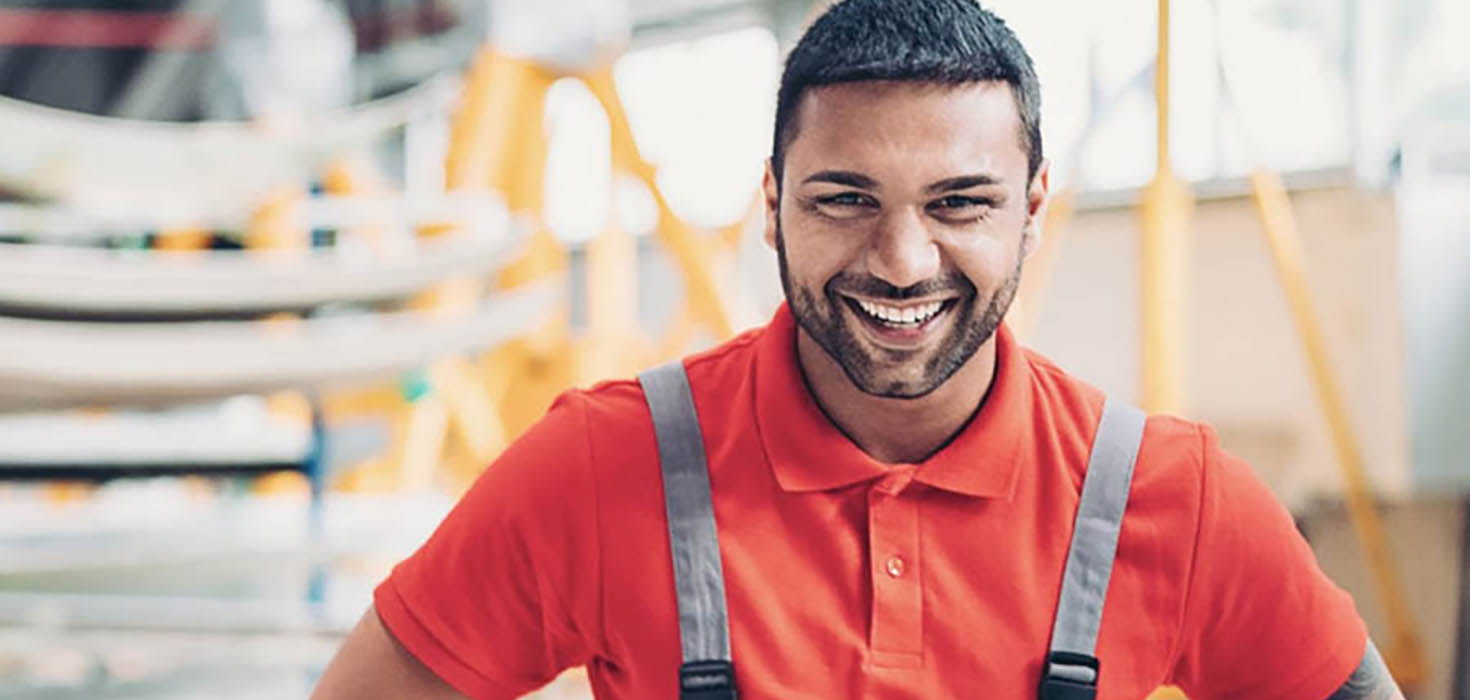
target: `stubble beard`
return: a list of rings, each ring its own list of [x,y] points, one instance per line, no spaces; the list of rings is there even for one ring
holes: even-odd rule
[[[1018,288],[1024,256],[1018,256],[1015,268],[995,293],[980,305],[975,285],[957,272],[948,279],[928,281],[900,290],[874,278],[847,281],[870,292],[885,288],[888,293],[871,295],[902,300],[953,288],[963,293],[949,312],[957,315],[952,327],[927,358],[918,357],[922,351],[878,349],[874,353],[864,346],[844,319],[841,299],[834,286],[844,277],[839,274],[825,283],[820,297],[807,287],[794,287],[790,277],[779,216],[775,236],[781,282],[794,317],[801,328],[840,366],[847,377],[860,391],[881,398],[915,399],[928,395],[946,382],[994,335],[1011,304]],[[883,367],[922,361],[923,367],[919,377],[913,380],[884,376]]]

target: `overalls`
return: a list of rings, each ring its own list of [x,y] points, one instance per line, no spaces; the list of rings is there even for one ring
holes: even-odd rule
[[[730,646],[723,577],[702,435],[683,364],[677,361],[645,372],[639,376],[653,420],[661,465],[676,592],[683,663],[679,670],[681,700],[735,700],[737,696]],[[1107,400],[1092,448],[1067,557],[1049,651],[1039,684],[1039,700],[1094,700],[1100,666],[1094,652],[1116,547],[1146,417],[1138,408]]]

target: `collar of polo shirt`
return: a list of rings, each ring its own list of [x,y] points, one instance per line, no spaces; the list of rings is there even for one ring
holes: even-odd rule
[[[796,356],[796,325],[787,305],[782,305],[757,349],[755,397],[756,422],[763,448],[779,485],[787,491],[800,492],[834,489],[889,475],[896,465],[880,462],[861,450],[827,418],[805,385]],[[940,489],[976,497],[1009,499],[1014,489],[1019,465],[1018,450],[1031,408],[1030,387],[1025,356],[1003,323],[996,333],[997,371],[983,407],[947,446],[914,467],[914,480]]]

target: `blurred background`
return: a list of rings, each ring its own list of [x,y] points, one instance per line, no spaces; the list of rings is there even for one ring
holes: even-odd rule
[[[760,242],[759,186],[783,54],[825,1],[744,0],[0,0],[0,697],[47,698],[303,698],[387,570],[425,537],[479,471],[565,388],[619,375],[716,343],[765,320],[781,299],[773,254]],[[1216,425],[1228,450],[1247,458],[1294,513],[1327,572],[1350,592],[1413,698],[1470,698],[1470,519],[1470,114],[1470,4],[1460,0],[992,0],[1035,58],[1043,87],[1043,129],[1056,195],[1010,323],[1023,340],[1108,392]],[[586,698],[585,681],[572,671],[540,697]]]

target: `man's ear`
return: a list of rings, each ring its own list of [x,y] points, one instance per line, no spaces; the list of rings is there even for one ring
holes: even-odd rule
[[[774,250],[776,246],[776,234],[778,226],[779,198],[779,188],[771,161],[768,157],[766,164],[762,187],[765,201],[765,227],[764,236],[765,242]]]
[[[1041,237],[1045,234],[1043,225],[1046,213],[1050,188],[1049,179],[1051,160],[1043,160],[1028,186],[1027,197],[1027,221],[1022,233],[1022,257],[1028,257],[1040,247]]]

